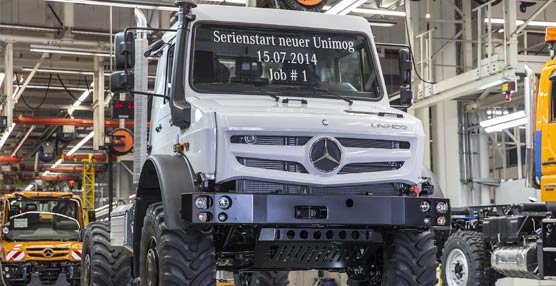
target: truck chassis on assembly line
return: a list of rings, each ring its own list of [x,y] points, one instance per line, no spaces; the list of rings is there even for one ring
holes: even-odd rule
[[[92,223],[84,236],[82,285],[117,285],[204,286],[215,285],[215,271],[224,270],[236,273],[236,285],[288,285],[288,271],[314,269],[347,272],[352,285],[436,285],[437,248],[431,228],[448,231],[450,224],[448,199],[432,198],[432,186],[421,177],[424,135],[421,122],[409,114],[390,107],[369,23],[361,18],[294,11],[199,5],[179,1],[178,28],[147,49],[146,55],[159,57],[151,121],[151,152],[142,170],[134,203],[116,208],[109,223]],[[401,49],[401,104],[411,103],[411,62],[408,49]],[[128,69],[132,56],[131,34],[116,35],[116,66]],[[111,91],[116,92],[131,91],[133,76],[125,70],[111,75]]]
[[[556,178],[554,153],[556,141],[552,131],[556,124],[556,62],[553,58],[545,64],[539,80],[530,68],[525,67],[525,111],[529,117],[527,128],[527,149],[528,185],[540,190],[542,203],[524,203],[509,205],[490,205],[452,209],[452,233],[445,243],[442,258],[442,275],[444,284],[452,286],[494,285],[498,278],[506,277],[545,280],[556,280]],[[553,55],[556,41],[556,28],[547,28],[547,42]]]

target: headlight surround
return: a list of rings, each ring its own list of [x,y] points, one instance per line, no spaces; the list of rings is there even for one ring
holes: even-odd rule
[[[444,214],[448,212],[448,208],[449,208],[447,203],[441,201],[436,204],[436,212],[442,214]]]
[[[430,211],[431,207],[430,202],[429,202],[425,200],[420,203],[420,207],[421,211],[425,213],[429,211]]]

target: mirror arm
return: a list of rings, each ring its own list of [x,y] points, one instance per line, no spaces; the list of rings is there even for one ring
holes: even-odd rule
[[[151,96],[156,97],[164,98],[165,100],[169,100],[170,98],[170,97],[166,95],[153,93],[147,92],[136,91],[132,90],[130,90],[126,91],[132,94],[135,94]]]

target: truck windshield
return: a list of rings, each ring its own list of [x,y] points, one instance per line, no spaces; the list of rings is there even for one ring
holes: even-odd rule
[[[12,241],[67,241],[78,240],[80,225],[78,218],[78,211],[79,205],[76,200],[51,198],[20,198],[8,200],[8,215],[3,226],[3,229],[6,239]]]
[[[193,65],[190,81],[194,90],[203,93],[266,94],[271,93],[277,95],[309,97],[308,96],[337,98],[341,96],[346,98],[376,100],[382,96],[378,75],[373,63],[372,52],[366,36],[353,33],[338,33],[275,29],[234,27],[215,25],[198,25],[195,30]]]

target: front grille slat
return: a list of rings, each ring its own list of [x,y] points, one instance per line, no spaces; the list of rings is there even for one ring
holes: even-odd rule
[[[275,160],[261,159],[253,158],[237,157],[238,162],[243,165],[247,167],[258,168],[281,171],[301,173],[308,173],[304,166],[297,162]]]
[[[347,174],[368,173],[373,172],[392,171],[400,169],[404,163],[403,161],[398,161],[394,162],[384,162],[362,163],[353,163],[345,165],[339,172],[338,174]]]
[[[285,184],[261,181],[249,180],[236,180],[236,192],[243,193],[279,193],[302,194],[320,194],[322,195],[339,193],[346,194],[368,194],[370,193],[378,195],[398,195],[401,185],[396,183],[370,184],[326,187],[316,187],[299,185]]]
[[[234,144],[242,144],[265,145],[288,146],[302,146],[306,144],[312,137],[308,136],[278,136],[256,135],[234,135],[230,137],[230,142]]]
[[[404,141],[386,140],[370,139],[348,138],[336,138],[340,143],[343,147],[352,148],[365,148],[372,149],[370,148],[379,149],[390,149],[394,150],[401,149],[410,149],[410,142]]]

